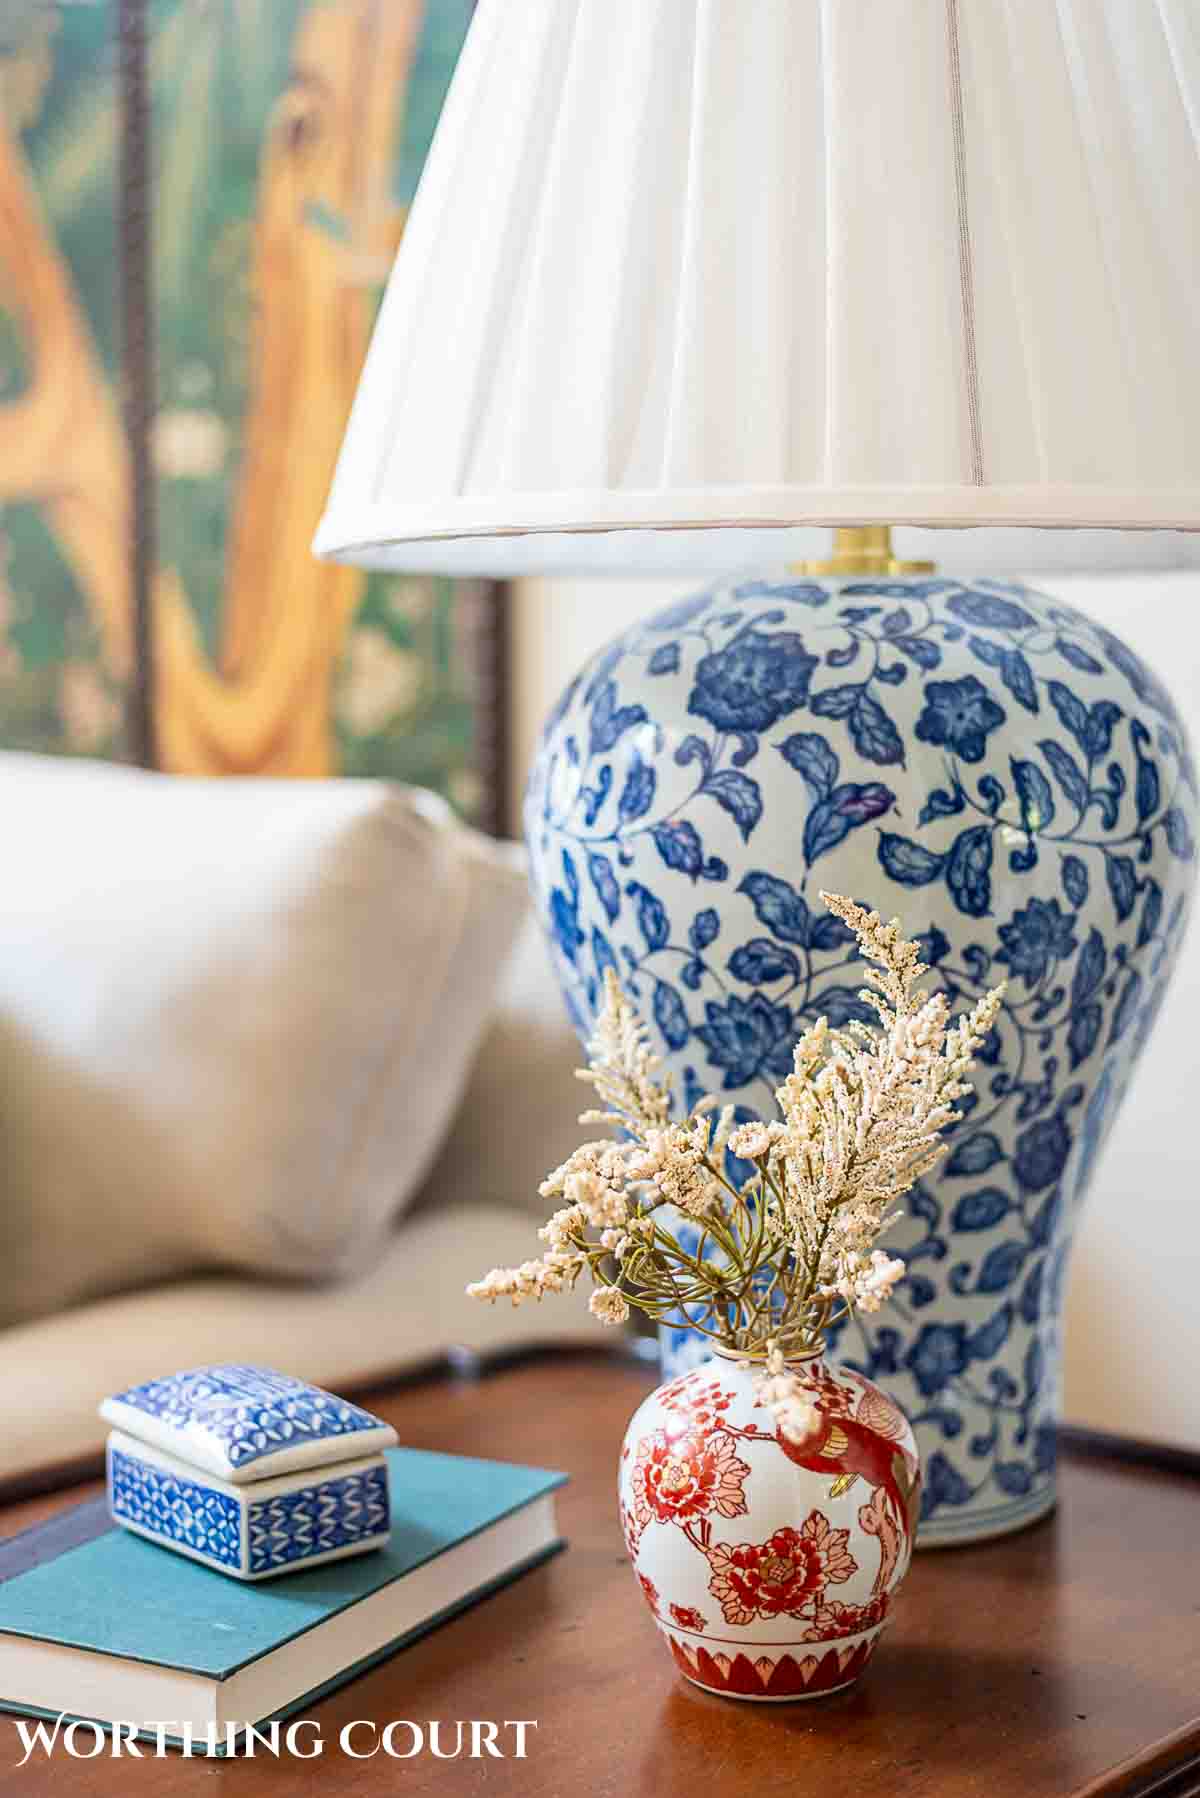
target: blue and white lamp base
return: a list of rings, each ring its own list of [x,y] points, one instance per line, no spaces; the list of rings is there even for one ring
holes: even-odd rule
[[[1011,581],[869,577],[746,579],[690,595],[620,636],[572,682],[548,721],[530,780],[524,817],[535,891],[572,1017],[586,1035],[610,965],[640,1008],[686,1107],[706,1092],[766,1116],[800,1030],[823,1014],[838,1026],[866,1012],[853,940],[819,901],[820,888],[848,893],[919,935],[932,978],[963,1008],[1004,978],[1008,997],[943,1162],[913,1190],[887,1243],[909,1266],[894,1301],[832,1344],[834,1354],[884,1387],[911,1418],[924,1461],[922,1544],[984,1539],[1031,1521],[1054,1504],[1062,1293],[1078,1208],[1169,981],[1187,918],[1196,865],[1197,780],[1183,723],[1160,681],[1120,639],[1073,608]],[[663,1334],[667,1374],[708,1352],[672,1328]]]

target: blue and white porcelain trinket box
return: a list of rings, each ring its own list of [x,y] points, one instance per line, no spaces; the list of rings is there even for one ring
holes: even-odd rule
[[[102,1401],[99,1413],[114,1427],[106,1449],[109,1512],[116,1524],[233,1577],[253,1582],[375,1549],[387,1541],[390,1528],[388,1473],[382,1451],[398,1441],[392,1428],[366,1410],[291,1376],[258,1366],[218,1365],[185,1371],[137,1386]]]

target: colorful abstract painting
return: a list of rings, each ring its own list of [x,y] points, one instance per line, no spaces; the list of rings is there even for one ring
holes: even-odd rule
[[[438,787],[469,815],[487,817],[493,800],[480,752],[497,597],[487,585],[390,578],[317,563],[309,553],[375,313],[469,19],[470,0],[145,0],[149,250],[145,284],[157,406],[148,428],[154,556],[150,603],[153,737],[158,765],[183,773],[378,774]],[[134,753],[123,726],[127,690],[145,669],[132,631],[129,556],[133,469],[119,408],[124,370],[119,308],[125,248],[118,229],[123,94],[116,77],[116,0],[5,0],[0,30],[0,745],[93,754]]]
[[[9,0],[0,11],[0,743],[17,748],[110,755],[125,751],[124,696],[131,656],[127,556],[127,451],[119,417],[116,300],[116,112],[112,22],[101,6],[49,7],[32,0]]]

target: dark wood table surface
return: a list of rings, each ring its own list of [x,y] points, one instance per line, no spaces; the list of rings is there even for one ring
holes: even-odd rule
[[[621,1542],[614,1499],[616,1453],[628,1418],[653,1379],[647,1369],[599,1355],[557,1355],[477,1378],[444,1378],[367,1396],[409,1445],[563,1467],[572,1477],[559,1502],[569,1550],[314,1706],[326,1746],[319,1760],[45,1759],[16,1768],[21,1752],[12,1717],[0,1716],[0,1786],[26,1795],[265,1795],[486,1794],[488,1798],[733,1798],[773,1792],[825,1798],[1183,1798],[1200,1792],[1200,1481],[1186,1473],[1132,1466],[1106,1455],[1066,1453],[1058,1515],[994,1544],[918,1554],[892,1626],[860,1685],[841,1695],[787,1705],[750,1705],[705,1694],[680,1680],[633,1583]],[[338,1730],[355,1718],[448,1722],[475,1719],[536,1719],[526,1760],[349,1759],[338,1750]],[[0,1512],[3,1536],[97,1489],[92,1484],[10,1505]]]

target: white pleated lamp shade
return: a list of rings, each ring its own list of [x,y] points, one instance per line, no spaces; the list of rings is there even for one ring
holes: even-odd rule
[[[677,533],[703,533],[713,564],[787,553],[792,531],[813,524],[1018,525],[1200,528],[1200,8],[1189,0],[480,0],[382,308],[316,550],[373,566],[492,572],[679,563]]]

